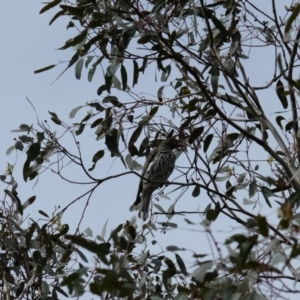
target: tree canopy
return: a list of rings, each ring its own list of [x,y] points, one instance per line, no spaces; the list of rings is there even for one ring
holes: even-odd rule
[[[59,118],[59,110],[49,113],[49,122],[40,120],[34,125],[21,124],[15,132],[21,133],[7,152],[22,151],[24,160],[23,171],[24,181],[43,180],[43,173],[51,170],[64,181],[71,181],[63,175],[70,161],[89,182],[87,191],[81,198],[92,199],[94,191],[101,188],[104,182],[113,186],[115,178],[127,179],[133,175],[139,178],[142,164],[157,140],[173,137],[186,141],[186,151],[176,151],[177,161],[173,179],[154,195],[151,217],[143,223],[133,216],[131,220],[120,220],[108,234],[107,222],[100,236],[94,238],[89,230],[68,233],[69,225],[62,223],[64,213],[72,203],[60,211],[48,212],[40,211],[47,222],[32,220],[27,228],[22,219],[23,211],[35,200],[34,196],[22,204],[19,198],[11,166],[0,179],[8,186],[2,212],[1,269],[6,294],[19,298],[57,299],[62,296],[85,297],[87,291],[106,299],[236,299],[277,299],[299,294],[299,261],[300,137],[297,99],[300,90],[299,69],[299,21],[300,5],[296,2],[237,0],[212,1],[126,0],[105,1],[91,0],[64,1],[54,0],[44,5],[40,12],[53,11],[50,25],[63,16],[71,37],[59,49],[74,50],[57,79],[66,71],[75,70],[75,79],[92,81],[96,73],[103,77],[96,92],[99,98],[74,108],[70,106],[70,121]],[[171,228],[182,235],[178,227],[179,222],[190,229],[205,232],[211,253],[203,253],[200,246],[205,242],[196,243],[194,249],[187,249],[180,239],[159,252],[153,252],[149,236],[155,237],[158,231],[165,232],[165,241]],[[95,174],[101,160],[118,162],[122,171],[100,178]],[[89,147],[97,150],[86,165],[80,140],[83,136],[93,134],[95,138]],[[195,207],[178,208],[187,198],[195,198]],[[39,73],[62,66],[61,61],[35,71]],[[88,267],[87,253],[93,253],[94,268]],[[75,149],[65,144],[66,135],[72,138]],[[77,113],[84,108],[90,109],[82,120]],[[230,227],[226,237],[218,235],[218,231]],[[152,93],[145,92],[145,85],[151,85]],[[167,208],[163,198],[172,199]],[[128,209],[134,200],[128,198]],[[221,229],[213,224],[224,224]],[[163,199],[158,204],[155,198]]]

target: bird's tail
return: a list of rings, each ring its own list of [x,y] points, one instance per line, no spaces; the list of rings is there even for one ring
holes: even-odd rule
[[[149,208],[151,200],[152,193],[145,191],[143,191],[141,199],[141,204],[138,216],[145,221],[148,218]]]

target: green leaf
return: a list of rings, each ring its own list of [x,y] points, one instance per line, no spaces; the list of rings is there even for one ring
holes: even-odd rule
[[[84,60],[82,57],[81,59],[77,61],[75,68],[75,78],[79,80],[80,80],[81,76],[82,69],[84,61]]]
[[[103,157],[105,153],[104,150],[99,150],[98,152],[94,154],[92,161],[95,163]]]
[[[274,195],[272,191],[269,188],[265,187],[261,187],[261,190],[265,199],[266,202],[269,207],[272,208],[270,201],[269,202],[269,197]]]
[[[235,65],[234,61],[230,58],[229,58],[225,60],[223,64],[224,67],[227,72],[231,75],[233,75],[235,70]]]
[[[212,87],[214,92],[217,93],[218,89],[218,85],[220,72],[218,68],[218,66],[215,62],[215,65],[214,63],[211,69],[210,68],[209,74],[211,74],[211,81]]]
[[[95,168],[96,164],[98,161],[99,160],[103,157],[105,153],[104,150],[99,150],[99,151],[95,153],[92,160],[94,163],[92,167],[88,169],[90,170],[88,171],[92,171]]]
[[[160,107],[156,106],[152,108],[149,114],[152,118],[157,112],[159,108]]]
[[[171,65],[168,65],[163,72],[161,76],[161,80],[162,82],[166,82],[168,79],[171,73]]]
[[[194,142],[203,132],[204,131],[204,127],[203,126],[201,127],[195,128],[191,133],[191,134],[188,141],[190,144]]]
[[[25,203],[24,202],[22,206],[23,208],[24,209],[31,205],[33,202],[34,204],[34,202],[36,198],[36,196],[34,196],[30,197]]]
[[[268,237],[269,233],[268,223],[265,217],[263,217],[259,215],[256,218],[258,228],[260,235],[261,233],[264,237]]]
[[[126,69],[122,63],[121,68],[121,74],[123,91],[125,91],[127,87],[127,80],[128,78]]]
[[[77,136],[81,134],[83,131],[85,127],[85,124],[79,124],[77,127],[76,131],[75,132],[75,133]]]
[[[94,108],[98,111],[100,112],[105,111],[105,108],[98,102],[91,102],[93,103],[89,103],[88,105],[93,108]]]
[[[23,212],[23,208],[21,204],[21,202],[18,196],[17,197],[18,193],[16,191],[12,190],[13,191],[5,190],[4,191],[12,200],[16,205],[18,213],[19,212],[22,216]]]
[[[198,185],[196,185],[192,193],[192,196],[195,197],[199,196],[200,194],[200,186]]]
[[[22,151],[23,151],[24,147],[22,142],[21,141],[17,141],[15,144],[15,149]]]
[[[21,124],[19,127],[19,129],[13,130],[10,131],[13,132],[27,132],[29,133],[31,129],[31,127],[29,127],[29,126],[25,124]]]
[[[48,66],[34,71],[34,74],[40,73],[51,69],[55,67],[57,65],[54,64],[52,65],[50,65]]]
[[[55,6],[56,6],[61,3],[61,0],[55,0],[51,2],[50,2],[41,9],[39,13],[41,14]]]
[[[94,74],[96,70],[96,66],[97,67],[95,63],[92,68],[88,71],[88,81],[91,82],[93,78]]]
[[[112,77],[114,76],[109,76],[106,72],[105,77],[105,83],[106,89],[108,92],[109,93],[110,93],[110,89],[112,84]]]
[[[61,121],[60,120],[56,114],[56,113],[48,111],[51,116],[52,116],[51,120],[58,125],[61,125]]]
[[[62,11],[57,12],[50,21],[49,24],[49,26],[58,18],[61,16],[65,15],[65,10],[60,10]]]
[[[74,110],[73,108],[69,115],[70,118],[74,118],[77,112],[83,107],[85,106],[77,106],[79,107],[75,107]]]
[[[127,154],[125,158],[126,163],[128,167],[131,171],[134,169],[133,165],[133,161],[131,155],[129,154]]]
[[[224,26],[219,20],[218,18],[217,18],[213,15],[211,15],[211,19],[217,29],[219,29],[220,33],[222,34],[222,38],[226,37],[228,34],[228,32]]]
[[[300,12],[300,4],[298,3],[297,2],[294,6],[293,12],[292,13],[288,19],[286,23],[286,27],[285,28],[284,33],[287,33],[291,30],[292,24],[296,19],[298,16]]]
[[[14,149],[15,151],[15,145],[14,145],[10,147],[9,147],[6,152],[6,155],[10,155],[10,154]]]
[[[20,141],[22,141],[24,143],[31,143],[33,140],[33,138],[29,136],[23,135],[21,136],[19,136]]]
[[[184,275],[187,275],[187,272],[184,262],[180,256],[176,253],[175,254],[177,263],[181,271]]]
[[[205,138],[204,143],[203,151],[206,153],[208,149],[213,138],[213,134],[210,134]]]
[[[252,198],[255,194],[257,190],[257,185],[255,179],[251,181],[249,188],[249,197]]]
[[[285,118],[281,116],[277,116],[276,118],[276,122],[281,129],[283,130],[283,127],[281,123],[282,120],[285,120]]]
[[[117,97],[115,96],[108,96],[104,98],[102,102],[105,103],[110,103],[117,107],[119,107],[119,108],[123,106],[124,105],[120,102],[119,101]]]
[[[160,271],[162,264],[161,260],[158,258],[157,258],[153,260],[154,265],[154,269],[153,270],[154,274],[156,274]]]
[[[288,102],[287,98],[284,94],[284,86],[280,79],[279,79],[276,84],[276,91],[277,95],[281,102],[284,109],[287,109],[288,107]]]
[[[47,214],[43,211],[42,210],[38,210],[38,212],[42,215],[47,218],[49,218],[48,214]]]
[[[133,88],[135,84],[137,84],[138,81],[139,71],[138,63],[134,60],[133,62],[134,68],[133,83]]]
[[[85,67],[87,68],[90,62],[91,62],[94,57],[94,56],[89,55],[89,57],[88,55],[85,63]]]
[[[106,134],[105,144],[106,144],[108,148],[111,153],[112,157],[113,156],[121,157],[121,155],[118,148],[118,130],[114,128],[115,129],[112,129],[110,133]]]
[[[163,100],[162,97],[164,86],[162,86],[158,89],[157,94],[157,96],[160,102],[164,101]]]
[[[65,235],[65,238],[75,244],[80,246],[80,247],[84,248],[89,251],[96,254],[104,263],[108,262],[106,258],[106,256],[110,254],[110,250],[111,244],[109,243],[103,243],[99,244],[93,241],[85,239],[85,238],[79,236],[73,235]]]
[[[292,204],[293,208],[296,203],[299,207],[300,201],[300,192],[295,192],[289,196],[290,197],[286,199],[286,204],[287,202]]]
[[[30,162],[36,159],[36,158],[40,153],[40,143],[33,143],[29,148],[27,152],[27,160]]]

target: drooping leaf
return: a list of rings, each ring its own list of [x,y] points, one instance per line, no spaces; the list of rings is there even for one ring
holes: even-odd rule
[[[69,115],[70,118],[74,118],[77,112],[83,107],[85,107],[81,105],[81,106],[76,107],[73,109],[72,110]]]
[[[198,185],[196,185],[192,193],[192,196],[195,197],[199,196],[200,194],[200,186]]]
[[[285,119],[285,118],[281,116],[277,116],[276,118],[276,122],[281,129],[283,130],[283,127],[281,123],[283,119],[284,121]]]
[[[279,98],[284,109],[287,109],[288,107],[288,102],[287,98],[284,94],[284,86],[280,79],[279,79],[276,84],[276,91],[278,98]],[[276,119],[277,120],[278,116]]]
[[[292,25],[292,24],[296,19],[298,16],[300,12],[300,4],[298,3],[297,2],[294,6],[293,12],[292,13],[288,19],[286,23],[286,26],[284,32],[285,34],[289,32],[290,32]]]
[[[208,149],[213,138],[213,134],[210,134],[205,138],[204,143],[203,151],[206,153]]]
[[[88,81],[91,82],[95,73],[97,66],[95,63],[88,72]],[[99,89],[100,89],[99,87],[97,94],[98,93],[99,96]]]
[[[187,272],[186,267],[182,258],[176,253],[175,254],[177,263],[179,267],[181,272],[183,273],[181,274],[187,275]]]
[[[134,60],[133,63],[134,67],[133,82],[133,88],[135,84],[137,84],[138,81],[139,71],[138,63]]]
[[[33,143],[29,148],[27,152],[27,160],[30,162],[36,159],[36,158],[40,153],[40,147],[41,147],[40,143]]]
[[[58,5],[59,3],[60,5],[61,0],[54,0],[50,2],[41,9],[39,13],[41,14],[54,7]]]
[[[252,198],[255,194],[257,190],[257,185],[255,180],[256,179],[252,180],[249,186],[249,197]]]
[[[259,214],[256,218],[258,228],[260,235],[261,233],[264,237],[268,237],[269,233],[269,229],[267,220],[265,219],[267,218],[260,215]]]
[[[261,186],[261,190],[267,204],[271,209],[272,207],[272,206],[269,200],[269,197],[273,196],[273,192],[268,188],[263,186],[262,188]]]
[[[127,87],[127,80],[128,78],[126,69],[122,63],[121,68],[121,74],[123,91],[125,91]]]
[[[112,156],[122,157],[119,151],[118,140],[118,130],[114,128],[114,130],[113,128],[109,134],[106,134],[105,143],[110,151]]]
[[[87,68],[89,64],[92,60],[94,57],[95,56],[90,55],[89,56],[88,55],[85,63],[85,67]]]
[[[157,94],[157,96],[160,102],[164,101],[163,100],[162,98],[164,86],[162,86],[158,89]]]
[[[75,77],[78,81],[79,79],[80,81],[82,69],[83,67],[84,60],[82,57],[81,59],[77,61],[75,68]]]

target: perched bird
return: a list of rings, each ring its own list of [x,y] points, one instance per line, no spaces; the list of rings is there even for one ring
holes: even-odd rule
[[[139,212],[138,216],[145,221],[148,217],[149,207],[151,199],[152,193],[158,188],[163,186],[174,169],[176,157],[173,150],[180,147],[184,147],[187,145],[182,141],[178,140],[174,138],[169,138],[160,142],[160,144],[155,148],[152,151],[147,158],[146,162],[143,168],[141,176],[144,177],[140,181],[136,200],[132,206],[136,206],[141,203]]]

